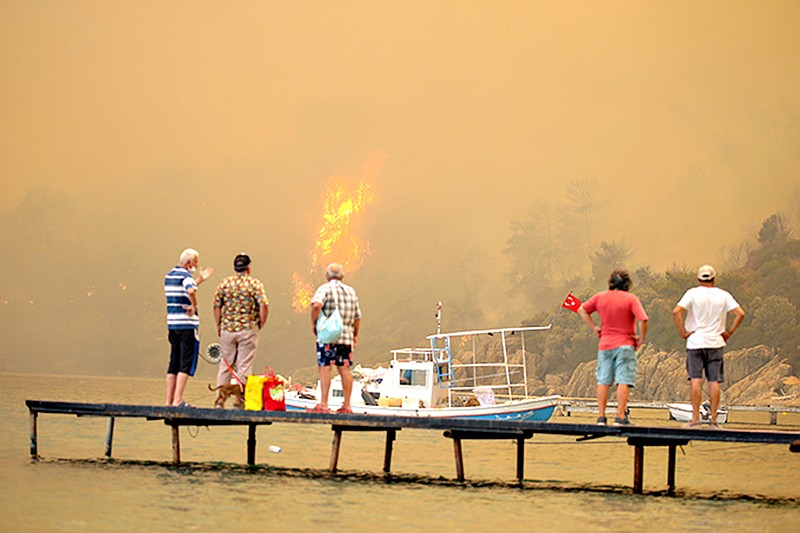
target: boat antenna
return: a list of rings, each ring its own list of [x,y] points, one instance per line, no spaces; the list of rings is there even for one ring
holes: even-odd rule
[[[437,323],[437,335],[441,333],[441,323],[442,307],[442,303],[440,300],[437,305],[436,317]]]

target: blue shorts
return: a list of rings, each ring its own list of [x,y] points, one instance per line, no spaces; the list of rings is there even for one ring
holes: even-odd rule
[[[336,365],[340,367],[345,366],[349,367],[352,366],[351,353],[353,348],[349,345],[341,344],[324,344],[317,343],[317,362],[319,367]]]
[[[598,365],[596,375],[598,385],[610,385],[614,382],[631,386],[635,385],[637,370],[637,356],[633,346],[622,346],[614,349],[598,351]]]

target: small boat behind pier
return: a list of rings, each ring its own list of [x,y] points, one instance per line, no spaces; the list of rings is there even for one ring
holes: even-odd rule
[[[685,403],[666,403],[669,410],[671,420],[675,420],[681,422],[687,422],[691,421],[692,415],[692,405]],[[709,402],[705,401],[700,406],[700,422],[708,425],[711,421],[711,408]],[[728,418],[728,408],[723,406],[717,410],[717,423],[722,424],[726,423]]]
[[[356,367],[351,402],[353,412],[359,414],[413,417],[459,418],[503,420],[548,421],[556,409],[560,396],[532,397],[528,395],[526,358],[524,337],[526,332],[539,332],[548,330],[551,326],[462,331],[429,335],[430,347],[392,350],[392,357],[387,368],[367,369]],[[286,395],[287,410],[298,411],[314,408],[320,401],[319,383],[315,389],[289,391]],[[477,340],[482,336],[499,338],[499,351],[477,358]],[[332,382],[327,405],[334,410],[342,405],[344,395],[341,380],[337,377]],[[521,351],[512,358],[508,346],[508,336],[517,334],[521,337]]]

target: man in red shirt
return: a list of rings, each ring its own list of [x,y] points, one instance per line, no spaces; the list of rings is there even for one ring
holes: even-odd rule
[[[638,297],[628,292],[631,285],[630,275],[625,270],[614,270],[609,277],[609,290],[597,293],[581,305],[578,312],[581,318],[599,337],[597,377],[598,425],[606,425],[606,405],[612,380],[617,383],[617,415],[613,426],[633,426],[627,415],[627,405],[630,387],[635,385],[637,362],[636,350],[644,343],[647,331],[648,317]],[[600,315],[601,325],[597,325],[591,316],[595,311]]]

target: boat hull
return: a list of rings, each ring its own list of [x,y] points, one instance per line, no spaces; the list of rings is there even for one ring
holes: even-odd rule
[[[674,403],[668,403],[667,406],[669,410],[671,418],[677,421],[684,422],[689,422],[692,417],[692,404]],[[707,404],[703,404],[700,409],[701,421],[703,423],[710,423],[710,409]],[[728,413],[727,408],[723,407],[718,409],[717,417],[717,421],[719,424],[723,424],[727,422]]]
[[[559,395],[522,400],[518,400],[503,404],[468,407],[414,408],[361,405],[352,405],[353,414],[363,414],[389,416],[412,417],[459,418],[494,420],[547,421],[552,415],[558,403]],[[318,402],[314,400],[299,398],[290,398],[287,394],[286,405],[288,411],[300,411],[313,409]],[[331,409],[335,410],[338,406],[331,405]]]

